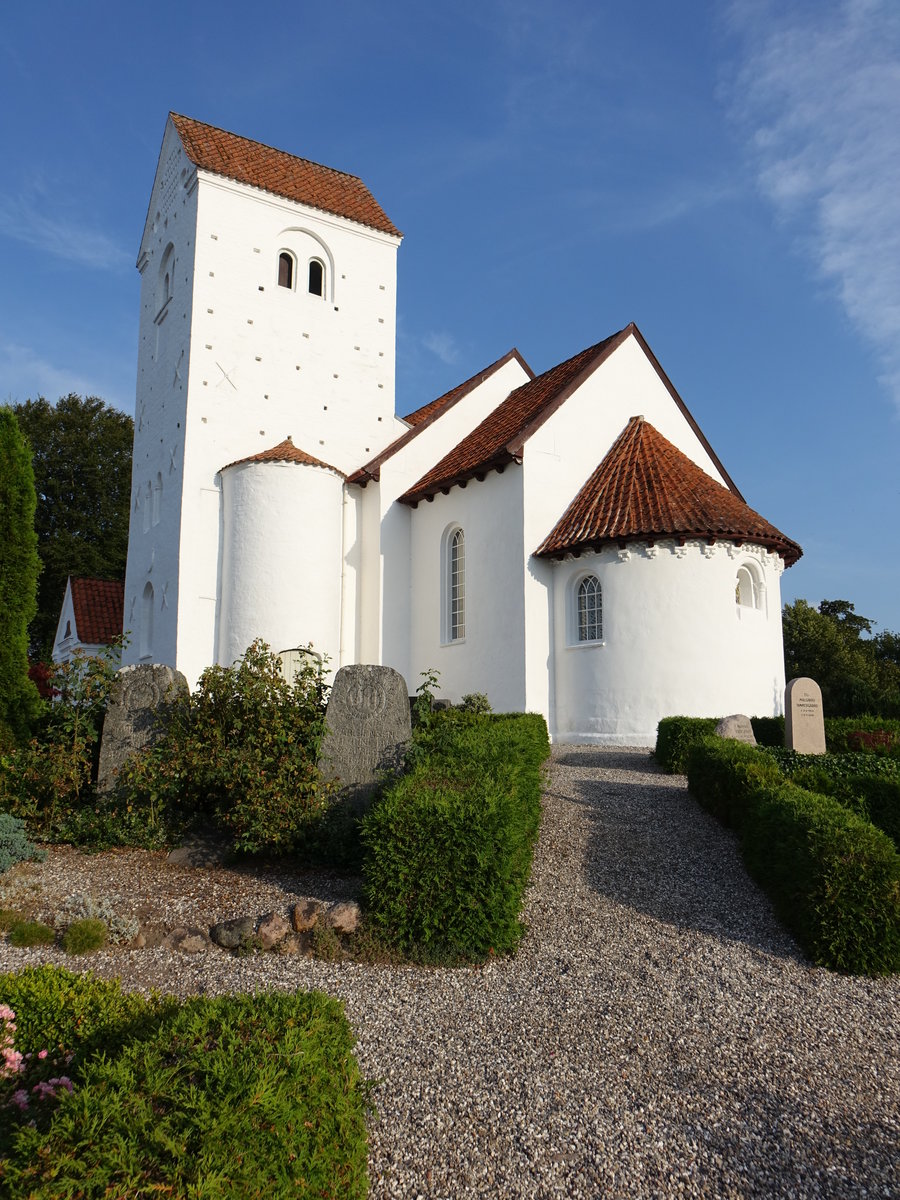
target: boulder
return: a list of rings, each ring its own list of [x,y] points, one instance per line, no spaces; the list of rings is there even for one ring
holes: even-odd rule
[[[235,949],[242,943],[253,937],[256,931],[256,921],[254,917],[245,916],[222,921],[212,926],[210,930],[210,938],[219,946],[228,949]]]
[[[291,931],[291,927],[288,921],[282,916],[276,913],[268,913],[262,917],[256,931],[260,944],[264,950],[270,950],[284,940]]]
[[[209,939],[202,929],[195,927],[178,926],[167,935],[162,944],[164,948],[186,954],[196,954],[207,950],[210,944]]]
[[[324,914],[324,924],[340,933],[354,933],[358,928],[361,918],[361,912],[359,904],[354,901],[341,901],[331,905]]]
[[[720,719],[714,732],[720,737],[739,741],[751,745],[757,745],[750,718],[745,715],[735,714]]]
[[[292,911],[291,925],[295,932],[302,932],[308,930],[317,924],[325,910],[325,906],[319,901],[312,899],[306,899],[295,905]]]

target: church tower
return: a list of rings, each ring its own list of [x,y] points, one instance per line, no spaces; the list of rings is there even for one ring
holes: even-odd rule
[[[206,664],[233,658],[232,645],[219,629],[224,594],[232,611],[239,607],[227,566],[223,470],[230,465],[271,461],[268,453],[288,443],[292,464],[325,471],[322,480],[339,480],[378,453],[407,427],[394,417],[396,256],[401,236],[364,184],[357,178],[181,116],[169,114],[137,263],[142,276],[130,533],[125,591],[126,664],[152,660],[176,665],[193,684]],[[287,566],[292,552],[284,520],[294,521],[304,546],[304,526],[322,521],[339,528],[342,489],[329,483],[321,511],[272,512]],[[333,561],[305,561],[308,588],[334,589],[344,551],[337,540]],[[265,529],[265,512],[255,514],[257,535]],[[296,641],[305,641],[303,622],[298,620]]]

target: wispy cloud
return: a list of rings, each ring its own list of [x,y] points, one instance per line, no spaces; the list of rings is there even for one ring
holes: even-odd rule
[[[455,340],[452,335],[446,332],[430,332],[424,336],[422,340],[425,348],[435,355],[443,362],[448,365],[453,365],[459,360],[459,351]]]
[[[0,341],[0,378],[3,382],[4,391],[0,398],[0,403],[16,403],[44,396],[53,403],[61,396],[74,392],[83,395],[104,395],[96,380],[89,380],[69,368],[57,366],[44,359],[29,347],[17,343]]]
[[[46,203],[42,197],[16,196],[0,196],[0,234],[77,264],[103,270],[117,270],[129,265],[129,256],[125,250],[104,233],[84,226],[63,216],[42,211]]]
[[[832,282],[850,319],[876,349],[883,367],[883,380],[900,408],[900,51],[900,9],[894,0],[824,0],[804,7],[736,0],[730,10],[731,25],[742,41],[740,66],[727,91],[733,114],[746,132],[762,192],[791,227],[823,276]]]

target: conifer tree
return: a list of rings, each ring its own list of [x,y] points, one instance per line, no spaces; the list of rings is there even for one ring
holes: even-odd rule
[[[28,625],[36,610],[36,589],[40,566],[34,524],[36,497],[30,453],[13,412],[8,408],[0,408],[0,743],[4,738],[4,726],[17,738],[24,737],[39,705],[37,689],[28,676]]]

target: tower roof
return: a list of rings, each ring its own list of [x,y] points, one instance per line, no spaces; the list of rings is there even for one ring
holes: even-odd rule
[[[737,541],[762,545],[782,556],[789,567],[803,554],[800,546],[780,532],[731,491],[712,478],[641,416],[634,416],[534,554],[559,558],[573,551],[597,550],[610,543],[667,538]]]
[[[343,477],[344,473],[337,468],[307,453],[294,445],[290,435],[281,442],[271,448],[229,463],[221,469],[226,470],[234,466],[253,463],[272,462],[287,462],[327,469]]]
[[[124,582],[116,580],[102,580],[90,578],[69,577],[77,635],[80,642],[86,645],[109,645],[123,633],[124,599]]]
[[[366,185],[357,177],[299,157],[179,114],[169,113],[170,118],[189,159],[200,168],[288,199],[350,220],[396,237],[403,236],[386,215]]]

